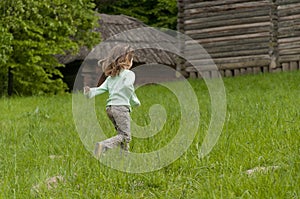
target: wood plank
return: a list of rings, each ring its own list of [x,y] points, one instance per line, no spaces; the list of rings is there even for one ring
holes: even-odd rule
[[[194,0],[196,1],[189,1],[189,2],[186,6],[187,9],[197,8],[200,7],[200,8],[202,7],[215,6],[219,6],[227,4],[232,4],[236,3],[249,2],[249,0],[225,0],[221,1],[216,0],[212,1],[205,1],[199,2],[199,0]],[[259,1],[261,0],[257,0],[255,1]]]
[[[227,14],[210,17],[201,18],[197,17],[183,21],[185,25],[193,27],[192,25],[195,24],[205,24],[207,25],[202,27],[210,27],[223,26],[229,24],[231,25],[248,23],[263,22],[269,21],[269,17],[267,13],[263,10],[262,11],[253,13],[244,13],[244,12],[232,14]],[[223,22],[227,21],[226,22],[226,23]]]
[[[275,2],[279,5],[284,5],[288,4],[299,3],[299,0],[278,0]]]
[[[283,38],[278,39],[279,46],[281,44],[291,43],[295,42],[299,42],[300,40],[300,36],[297,37]]]
[[[207,59],[218,59],[234,57],[238,57],[251,56],[256,57],[254,56],[268,55],[270,55],[269,54],[268,50],[264,49],[263,49],[258,52],[254,50],[250,51],[250,50],[242,52],[242,53],[238,51],[233,51],[232,53],[228,52],[213,53],[209,53],[205,56],[201,56],[196,54],[190,53],[189,55],[185,55],[186,59],[192,60]],[[208,56],[209,54],[209,58]]]
[[[209,53],[213,59],[220,58],[232,57],[245,56],[252,56],[263,55],[267,55],[269,54],[269,50],[267,49],[262,49],[258,50],[253,50],[237,51],[231,51],[230,53],[230,51],[218,53]]]
[[[269,45],[269,37],[263,37],[259,38],[248,38],[241,40],[228,40],[210,43],[203,44],[202,46],[206,49],[216,48],[227,47],[244,46],[256,44],[261,43],[259,44]],[[194,45],[196,44],[188,44],[188,41],[187,44],[185,46],[186,49],[198,49],[200,44]]]
[[[279,39],[283,38],[294,37],[300,35],[299,33],[300,31],[298,31],[293,33],[291,32],[282,32],[278,37]]]
[[[263,6],[259,7],[247,8],[243,8],[236,10],[227,10],[216,12],[204,12],[194,13],[193,15],[186,13],[184,13],[185,17],[186,20],[190,19],[199,18],[205,19],[206,17],[206,20],[214,19],[214,17],[218,17],[226,16],[230,18],[230,17],[237,18],[237,16],[243,15],[243,13],[248,13],[253,15],[253,13],[258,12],[262,12],[266,13],[263,15],[268,15],[268,14],[270,11],[270,7],[268,6]],[[219,18],[215,19],[217,20]]]
[[[208,12],[216,12],[225,11],[236,10],[246,8],[252,8],[264,6],[268,7],[271,4],[267,1],[260,1],[258,2],[250,2],[231,4],[227,4],[219,6],[202,7],[198,8],[185,9],[184,13],[187,15],[187,14],[192,15],[197,13]]]
[[[220,69],[230,69],[241,68],[250,67],[265,66],[269,65],[270,61],[270,58],[267,56],[269,55],[261,55],[254,57],[245,59],[247,58],[242,59],[242,58],[237,59],[233,57],[220,59],[214,59],[215,65]],[[207,64],[211,64],[211,60],[210,62],[206,62],[206,60],[191,60],[193,61],[189,61],[195,66],[199,66],[199,70],[212,70],[213,66]]]
[[[300,24],[300,17],[298,21],[287,21],[278,23],[278,30],[279,32],[287,30],[299,30]]]
[[[244,54],[251,53],[246,51],[258,51],[261,53],[263,52],[268,53],[269,51],[269,42],[255,43],[248,41],[244,40],[246,41],[241,41],[241,42],[235,45],[234,42],[228,42],[227,41],[228,45],[220,45],[220,47],[216,44],[218,44],[218,42],[214,42],[212,46],[208,45],[213,43],[206,43],[202,44],[203,48],[210,54],[236,52],[242,51],[240,52],[242,53],[246,53]],[[192,50],[194,49],[186,49],[185,52],[187,54],[192,54],[196,52]],[[234,41],[238,41],[236,40],[231,40]]]
[[[212,21],[209,19],[212,19],[217,18],[214,20],[218,20],[218,17],[226,16],[229,17],[238,18],[238,16],[248,15],[252,16],[256,16],[255,15],[254,13],[258,13],[263,12],[264,14],[262,15],[269,15],[270,9],[270,7],[268,6],[263,6],[259,7],[243,8],[242,9],[234,10],[227,10],[216,12],[204,12],[196,13],[192,15],[185,13],[184,12],[185,18],[185,20],[194,19],[196,18],[205,20]],[[249,14],[246,14],[247,13]]]
[[[269,43],[251,43],[253,44],[248,44],[242,45],[244,44],[230,45],[217,47],[207,48],[209,47],[204,47],[204,48],[208,54],[222,53],[226,53],[242,51],[242,52],[247,53],[246,51],[252,50],[250,51],[256,51],[258,50],[267,54],[268,54],[269,50]],[[197,53],[194,49],[188,49],[188,48],[183,52],[187,55],[189,55]],[[199,52],[200,54],[204,52]]]
[[[216,22],[215,24],[210,23],[212,24],[205,23],[201,24],[201,23],[189,25],[185,25],[185,34],[189,35],[194,34],[198,34],[220,32],[225,32],[241,30],[253,30],[253,31],[257,28],[259,32],[261,30],[270,31],[272,26],[271,22],[267,20],[263,21],[251,20],[248,19],[242,22],[242,21],[235,23],[230,24],[225,18],[225,20]],[[289,23],[293,25],[292,29],[300,26],[300,23]],[[283,26],[278,26],[281,28],[292,28],[289,26],[285,25]]]
[[[215,64],[233,63],[249,62],[254,61],[252,62],[257,62],[261,61],[264,63],[271,61],[269,55],[258,55],[256,56],[247,56],[233,57],[221,58],[215,59],[213,60]],[[198,65],[208,65],[212,63],[212,61],[211,59],[207,59],[207,60],[202,59],[200,60],[189,60],[190,62],[194,64],[195,63]],[[262,65],[264,64],[259,64]]]
[[[214,38],[202,39],[197,39],[195,40],[201,44],[217,42],[228,41],[232,40],[236,40],[252,38],[256,38],[269,37],[270,32],[262,32],[264,33],[259,33],[249,34],[233,36],[221,37]]]
[[[258,23],[243,24],[233,25],[229,25],[218,27],[209,28],[201,29],[197,29],[193,30],[185,31],[185,34],[189,35],[191,34],[208,33],[212,32],[227,31],[239,29],[243,29],[245,28],[247,29],[261,27],[270,26],[270,22],[260,22]],[[269,30],[268,28],[265,29]]]
[[[300,7],[300,3],[298,0],[298,3],[286,4],[280,4],[277,8],[279,13],[283,10],[298,10],[296,9]]]
[[[300,20],[298,24],[296,23],[288,23],[283,26],[279,26],[278,31],[279,35],[291,33],[295,33],[294,34],[298,32],[299,32],[300,28]],[[286,25],[289,24],[289,26]]]
[[[283,16],[279,17],[278,20],[280,22],[290,21],[299,20],[300,18],[300,14],[294,14],[296,15]]]
[[[296,48],[287,49],[283,50],[279,49],[279,53],[280,57],[282,55],[295,55],[300,54],[300,47]]]
[[[300,46],[300,41],[296,42],[288,43],[282,43],[278,45],[278,49],[284,50],[287,49],[296,48]]]
[[[289,9],[277,11],[279,12],[277,13],[279,17],[284,17],[294,15],[298,15],[299,13],[299,11],[300,7],[298,6],[297,5],[297,9],[290,9],[289,11]]]
[[[187,35],[193,39],[204,39],[221,37],[230,36],[240,35],[251,34],[267,32],[270,32],[271,26],[259,26],[261,27],[252,28],[248,28],[232,30],[226,30],[222,31],[205,33],[189,34],[186,33],[186,36]]]
[[[254,8],[256,9],[242,10],[243,9],[233,12],[224,12],[215,14],[209,13],[200,13],[196,15],[190,16],[185,16],[186,24],[192,24],[196,22],[212,22],[224,19],[225,18],[229,19],[227,20],[232,20],[241,18],[241,19],[245,18],[254,17],[268,16],[269,13],[268,10],[266,12],[266,8]]]
[[[280,63],[285,62],[295,61],[299,61],[300,59],[300,54],[296,55],[282,55],[279,57],[279,61]]]

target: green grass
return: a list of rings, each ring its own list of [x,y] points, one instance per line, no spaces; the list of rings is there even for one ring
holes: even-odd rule
[[[84,146],[76,130],[72,114],[72,95],[45,97],[24,97],[4,98],[0,99],[0,129],[1,133],[0,142],[0,198],[181,198],[300,198],[300,133],[300,72],[289,73],[267,74],[224,79],[227,97],[227,111],[225,124],[219,140],[209,155],[201,159],[198,158],[199,147],[210,122],[210,103],[208,91],[203,80],[190,80],[198,98],[201,116],[198,132],[191,146],[180,158],[170,165],[154,172],[137,174],[125,173],[112,169],[100,163],[92,155]],[[159,104],[164,106],[167,112],[167,122],[161,132],[152,137],[145,139],[132,139],[131,150],[135,152],[150,152],[166,145],[174,136],[178,129],[178,120],[180,116],[176,99],[172,93],[161,86],[150,85],[138,88],[137,93],[143,105],[133,111],[132,117],[135,122],[141,125],[149,124],[150,120],[148,113],[150,105]],[[106,117],[104,109],[106,95],[96,97],[97,116],[107,135],[112,135],[112,126]],[[57,184],[52,184],[52,188],[47,187],[47,179],[57,176],[62,176]],[[250,175],[245,172],[251,168],[269,169],[264,171],[257,171]]]

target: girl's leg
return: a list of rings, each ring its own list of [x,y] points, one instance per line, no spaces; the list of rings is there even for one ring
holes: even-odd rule
[[[129,143],[131,139],[130,130],[130,121],[129,108],[125,106],[109,106],[111,107],[107,107],[106,111],[108,116],[114,125],[118,133],[119,134],[115,136],[105,140],[96,144],[95,150],[94,154],[98,157],[99,157],[101,153],[102,153],[108,149],[111,149],[119,145],[121,146],[121,149],[128,152],[129,150]]]
[[[129,150],[129,142],[131,141],[130,124],[130,117],[129,108],[125,106],[115,106],[112,111],[114,119],[116,123],[116,128],[118,132],[118,135],[121,135],[123,139],[121,143],[120,144],[121,149],[128,152]]]
[[[100,142],[103,146],[104,148],[104,150],[109,149],[115,148],[115,147],[119,145],[123,142],[123,137],[121,135],[117,135]]]
[[[99,158],[101,154],[105,152],[106,150],[114,148],[123,143],[124,137],[120,135],[119,134],[117,135],[100,142],[96,143],[95,149],[94,151],[94,155],[98,158]]]

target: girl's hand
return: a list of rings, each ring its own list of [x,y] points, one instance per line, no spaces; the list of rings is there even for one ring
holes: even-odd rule
[[[87,95],[90,91],[90,87],[86,86],[84,88],[84,95]]]

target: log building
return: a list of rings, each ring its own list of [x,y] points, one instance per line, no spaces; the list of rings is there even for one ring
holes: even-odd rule
[[[300,52],[300,0],[209,0],[178,0],[178,30],[199,43],[209,54],[218,68],[222,76],[235,76],[243,74],[280,71],[295,70],[299,70]],[[187,64],[182,65],[182,70],[187,72],[190,77],[202,77],[194,67]],[[192,63],[198,63],[199,67],[207,71],[208,75],[212,76],[213,71],[209,71],[209,67],[205,67],[206,62],[196,56]],[[188,55],[193,51],[193,47],[186,43],[182,51]]]

